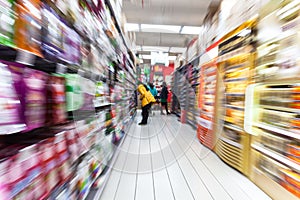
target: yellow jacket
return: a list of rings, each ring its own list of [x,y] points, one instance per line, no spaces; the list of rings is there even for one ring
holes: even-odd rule
[[[138,87],[138,91],[140,94],[141,95],[140,98],[142,101],[142,107],[143,107],[149,104],[150,103],[155,103],[156,101],[154,97],[153,96],[150,91],[147,91],[143,84],[140,84]]]

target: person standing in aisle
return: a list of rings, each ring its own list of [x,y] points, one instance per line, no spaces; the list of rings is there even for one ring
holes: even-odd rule
[[[151,107],[152,103],[155,103],[156,101],[152,94],[151,93],[146,85],[142,84],[141,83],[138,87],[138,91],[140,95],[140,99],[142,102],[142,121],[138,124],[141,125],[146,125],[148,120],[149,114],[149,110]]]
[[[152,95],[156,100],[155,106],[156,105],[158,97],[158,93],[154,85],[152,84],[154,83],[150,83],[149,82],[148,87]],[[154,115],[154,111],[153,113],[152,109],[151,107],[150,112],[151,113]]]
[[[168,110],[168,101],[167,103],[168,96],[168,92],[169,94],[166,84],[166,82],[163,82],[162,88],[160,96],[161,104],[162,107],[165,107],[166,113],[168,115],[170,114]],[[163,114],[162,108],[161,110],[161,114]]]

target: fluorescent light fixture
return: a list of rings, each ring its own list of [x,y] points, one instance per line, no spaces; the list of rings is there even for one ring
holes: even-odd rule
[[[139,31],[139,24],[131,23],[126,23],[125,26],[125,30],[128,31]]]
[[[151,60],[152,56],[150,55],[141,55],[141,58],[145,60]]]
[[[202,27],[192,26],[183,26],[182,31],[181,29],[181,34],[193,34],[197,35],[200,34],[200,33],[202,29]]]
[[[141,31],[144,32],[150,32],[167,33],[179,33],[179,32],[181,28],[181,26],[169,25],[163,25],[147,24],[141,24]]]
[[[184,53],[186,50],[186,48],[178,47],[171,47],[170,52],[175,53]]]
[[[156,51],[168,52],[169,51],[169,47],[155,46],[142,46],[143,51],[155,51],[158,52]]]
[[[168,57],[169,61],[175,61],[177,57],[175,56],[170,56]]]

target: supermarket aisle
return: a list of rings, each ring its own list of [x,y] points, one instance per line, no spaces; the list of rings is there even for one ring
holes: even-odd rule
[[[262,200],[271,199],[245,177],[225,164],[214,154],[201,145],[196,138],[196,132],[189,126],[180,124],[175,116],[162,116],[158,114],[151,117],[149,125],[141,127],[137,125],[140,119],[138,116],[123,144],[107,184],[100,199],[106,200],[110,199],[119,200],[168,200],[172,199],[185,200],[201,199],[205,200],[214,199],[220,199],[225,200],[230,199],[243,200],[258,199]]]

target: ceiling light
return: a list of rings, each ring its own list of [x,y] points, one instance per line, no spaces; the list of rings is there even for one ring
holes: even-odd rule
[[[141,55],[141,58],[144,60],[151,60],[152,56],[150,55]]]
[[[131,23],[126,23],[125,26],[125,30],[128,31],[139,31],[139,24]]]
[[[162,25],[146,24],[141,24],[141,31],[144,32],[150,32],[167,33],[179,33],[179,32],[181,28],[181,26],[169,25]]]
[[[171,47],[170,52],[175,53],[184,53],[186,50],[186,48],[178,47]]]
[[[182,29],[181,34],[193,34],[197,35],[200,34],[202,27],[192,26],[184,26]]]
[[[170,56],[168,57],[169,61],[175,61],[177,57],[175,56]]]
[[[169,51],[169,47],[154,46],[142,46],[143,51],[155,51],[158,52],[156,51],[168,52]]]

